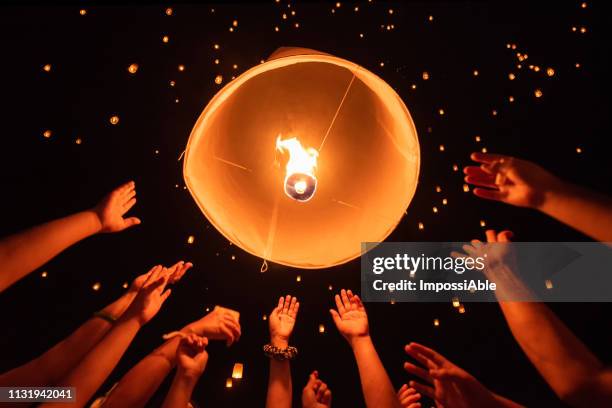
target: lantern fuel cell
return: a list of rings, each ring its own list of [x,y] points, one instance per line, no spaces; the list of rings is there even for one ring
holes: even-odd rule
[[[298,201],[305,202],[311,199],[315,192],[317,184],[317,180],[314,174],[317,163],[318,152],[313,148],[304,149],[297,138],[282,140],[279,135],[277,138],[276,147],[281,153],[286,151],[290,154],[286,166],[286,175],[284,181],[284,190],[287,196]]]
[[[196,122],[187,142],[183,165],[185,184],[207,220],[232,243],[251,254],[267,261],[298,268],[318,269],[342,264],[361,256],[361,242],[383,242],[403,218],[416,190],[420,163],[419,143],[412,118],[400,97],[383,79],[353,62],[309,49],[299,48],[280,48],[265,62],[252,67],[224,86],[209,102]]]

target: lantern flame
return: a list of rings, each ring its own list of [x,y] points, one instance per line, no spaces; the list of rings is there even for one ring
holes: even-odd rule
[[[276,149],[282,153],[289,152],[289,159],[286,166],[286,172],[284,182],[284,190],[287,196],[297,201],[305,202],[311,199],[314,195],[317,183],[317,179],[314,172],[317,165],[318,151],[313,148],[304,148],[297,138],[293,138],[282,140],[279,134],[276,143]]]

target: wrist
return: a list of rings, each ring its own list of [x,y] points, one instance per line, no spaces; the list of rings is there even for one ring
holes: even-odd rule
[[[555,176],[551,176],[551,180],[548,184],[547,188],[543,189],[542,194],[542,198],[533,208],[543,212],[548,213],[551,207],[554,207],[559,200],[566,192],[570,186],[569,184],[560,179]]]
[[[89,228],[90,229],[91,235],[99,233],[102,229],[102,225],[100,217],[95,208],[94,209],[86,210],[82,212],[83,215],[87,217]]]
[[[138,327],[138,329],[142,328],[147,322],[146,320],[140,317],[137,313],[133,313],[131,312],[129,306],[125,313],[124,312],[118,320],[117,319],[117,324],[121,323],[126,324],[134,325]]]
[[[352,349],[356,349],[372,343],[369,333],[368,334],[362,335],[358,335],[347,338],[348,342]]]
[[[271,336],[270,340],[270,344],[275,347],[283,349],[286,349],[289,345],[289,339],[288,337],[280,336]]]
[[[194,386],[197,382],[202,373],[197,370],[184,368],[179,366],[177,369],[176,377],[178,381],[180,381],[185,384],[190,386]]]

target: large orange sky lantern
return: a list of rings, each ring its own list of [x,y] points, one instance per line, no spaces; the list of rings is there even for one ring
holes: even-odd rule
[[[226,238],[249,253],[268,261],[299,268],[325,268],[347,262],[361,255],[361,242],[382,242],[393,230],[403,216],[415,192],[420,164],[419,143],[414,125],[406,106],[392,88],[376,75],[360,66],[344,59],[303,48],[280,48],[266,62],[250,69],[221,89],[208,104],[194,126],[187,145],[184,163],[184,174],[186,185],[205,216]]]

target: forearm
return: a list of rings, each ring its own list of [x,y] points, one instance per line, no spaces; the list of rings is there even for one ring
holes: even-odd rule
[[[166,377],[176,364],[176,353],[180,340],[179,336],[167,341],[146,357],[126,373],[115,388],[107,398],[104,405],[109,408],[129,406],[135,408],[140,407],[144,407]]]
[[[161,408],[184,408],[188,406],[194,388],[197,382],[197,378],[190,377],[183,374],[179,371],[177,371],[170,389]]]
[[[84,211],[31,228],[8,237],[0,241],[0,263],[3,269],[0,275],[0,292],[45,263],[68,247],[83,239],[100,231],[101,225],[98,216],[92,211]]]
[[[70,386],[78,389],[75,406],[78,407],[83,407],[112,371],[121,358],[131,342],[139,330],[141,325],[136,318],[128,317],[119,319],[111,330],[104,337],[86,356],[59,384],[61,386]],[[59,403],[55,404],[43,404],[44,407],[63,408],[64,404]]]
[[[112,326],[108,321],[97,317],[91,317],[68,337],[64,339],[40,356],[21,366],[0,375],[0,385],[27,386],[51,386],[56,384],[70,372],[79,362],[104,336]],[[105,313],[118,319],[133,299],[134,294],[127,293],[103,309]]]
[[[365,337],[359,337],[352,340],[351,345],[358,367],[363,393],[367,408],[399,408],[400,406],[391,382],[371,340],[369,336]]]
[[[544,202],[539,209],[548,215],[591,237],[596,240],[604,242],[612,242],[612,200],[611,198],[589,190],[563,181],[559,181],[546,193]]]
[[[266,401],[266,408],[290,408],[292,405],[292,383],[290,365],[288,360],[279,361],[272,358],[270,360],[270,371],[267,394]],[[271,342],[272,345],[283,349],[288,347],[288,342],[283,340],[277,340],[273,339]]]
[[[556,316],[547,306],[541,303],[527,302],[500,302],[501,309],[516,340],[536,368],[559,397],[565,400],[573,398],[585,385],[591,379],[601,371],[602,365],[598,360],[586,347]]]

